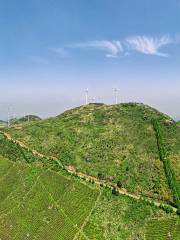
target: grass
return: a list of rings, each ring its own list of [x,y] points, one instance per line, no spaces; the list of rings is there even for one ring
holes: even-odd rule
[[[78,231],[94,205],[98,195],[98,191],[83,184],[78,181],[69,179],[59,173],[57,173],[34,166],[33,164],[29,165],[18,162],[13,163],[2,157],[0,157],[0,165],[1,169],[0,182],[0,239],[10,240],[15,239],[19,240],[23,239],[57,239],[68,240],[73,239],[74,236]]]
[[[168,187],[167,181],[164,173],[163,164],[159,159],[156,138],[151,121],[152,118],[158,118],[162,125],[162,132],[168,155],[171,160],[176,176],[178,182],[179,176],[178,172],[180,168],[178,159],[180,154],[180,147],[178,143],[179,135],[178,129],[175,122],[168,117],[149,107],[142,104],[129,103],[131,104],[123,104],[108,106],[91,104],[70,110],[62,114],[55,118],[51,118],[43,121],[26,124],[21,129],[13,128],[9,129],[10,134],[15,138],[24,142],[40,152],[57,157],[61,161],[65,164],[71,164],[81,171],[86,172],[87,174],[95,176],[115,182],[119,181],[123,187],[134,193],[150,196],[154,198],[168,200],[172,201],[171,193]]]

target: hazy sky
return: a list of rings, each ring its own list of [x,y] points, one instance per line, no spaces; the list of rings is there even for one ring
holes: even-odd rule
[[[119,102],[133,101],[145,103],[157,108],[161,111],[170,115],[176,119],[180,118],[180,0],[80,0],[14,0],[0,0],[0,118],[6,119],[8,105],[12,114],[22,115],[25,111],[45,117],[58,114],[66,109],[85,103],[84,89],[89,88],[89,98],[95,97],[97,101],[103,101],[110,104],[114,103],[114,95],[113,88],[119,88]]]

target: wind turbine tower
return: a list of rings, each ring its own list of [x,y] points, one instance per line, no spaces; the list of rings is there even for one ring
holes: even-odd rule
[[[10,109],[8,107],[8,112],[7,121],[7,125],[9,129],[10,126]]]
[[[10,106],[8,107],[7,118],[7,127],[9,128],[11,124],[11,115],[12,107]]]
[[[118,102],[118,91],[120,91],[116,88],[114,89],[115,95],[115,104],[119,103]]]
[[[85,91],[85,100],[86,106],[88,103],[88,96],[89,90],[87,88]]]

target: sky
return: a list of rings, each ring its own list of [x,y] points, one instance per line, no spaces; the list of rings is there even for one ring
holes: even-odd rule
[[[27,113],[34,114],[44,117],[54,116],[68,109],[81,105],[85,103],[85,89],[89,89],[89,102],[94,98],[96,102],[103,102],[107,104],[115,104],[115,94],[114,89],[118,88],[118,102],[142,102],[156,108],[176,119],[180,119],[180,0],[90,0],[30,0],[26,1],[22,0],[0,0],[0,119],[7,119],[8,108],[12,116],[22,116]]]

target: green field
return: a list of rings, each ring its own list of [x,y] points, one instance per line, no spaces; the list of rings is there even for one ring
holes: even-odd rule
[[[48,155],[56,156],[63,164],[71,164],[81,171],[99,178],[109,180],[115,182],[119,181],[124,188],[131,192],[146,195],[158,199],[173,200],[168,186],[162,163],[159,159],[156,136],[152,124],[152,118],[156,118],[161,122],[164,141],[167,151],[168,156],[172,163],[176,176],[178,182],[179,180],[180,163],[178,161],[180,153],[180,144],[179,146],[180,133],[174,121],[167,116],[160,113],[154,109],[142,104],[128,103],[130,104],[109,105],[99,105],[91,104],[70,110],[54,118],[32,123],[26,124],[20,129],[13,127],[9,130],[10,134],[15,138],[25,142],[30,147]]]
[[[156,239],[161,240],[170,240],[168,239],[179,240],[180,238],[180,220],[179,218],[175,218],[165,219],[161,218],[163,219],[153,219],[148,222],[147,222],[145,234],[147,240],[152,240]]]
[[[169,215],[169,219],[167,214],[161,210],[156,208],[155,206],[151,206],[144,204],[144,202],[133,199],[123,195],[117,196],[112,196],[109,190],[104,190],[99,201],[90,218],[83,230],[85,234],[89,239],[98,240],[110,240],[131,239],[135,240],[136,239],[145,239],[146,229],[146,222],[148,222],[147,226],[149,227],[149,220],[156,218],[157,220],[163,218],[165,219],[167,223],[171,224],[172,218],[178,229],[180,228],[180,224],[177,217],[173,215]],[[176,232],[176,235],[180,237],[180,232]],[[161,236],[161,232],[159,235]]]
[[[30,239],[39,240],[43,239],[52,240],[56,239],[69,240],[85,240],[89,239],[98,240],[145,239],[145,233],[149,238],[149,232],[153,225],[154,217],[159,224],[159,219],[163,218],[167,224],[171,225],[172,219],[177,230],[180,226],[175,214],[167,214],[162,210],[154,206],[148,205],[142,201],[133,199],[123,195],[115,196],[110,190],[103,188],[99,189],[95,189],[94,183],[90,185],[84,184],[69,175],[60,171],[58,173],[38,167],[33,164],[26,164],[19,162],[13,162],[0,156],[0,188],[2,189],[0,193],[0,240],[10,240],[15,239],[19,240]],[[158,233],[162,240],[165,233],[161,231]],[[180,237],[179,232],[175,229],[172,234],[176,231],[176,236]]]
[[[68,240],[73,239],[74,236],[80,232],[80,228],[94,206],[98,195],[98,191],[83,184],[78,181],[69,179],[61,174],[35,167],[32,165],[23,164],[18,162],[13,163],[6,159],[0,157],[0,240],[10,240],[15,239],[19,240],[30,239],[46,239],[51,240],[57,239]]]

